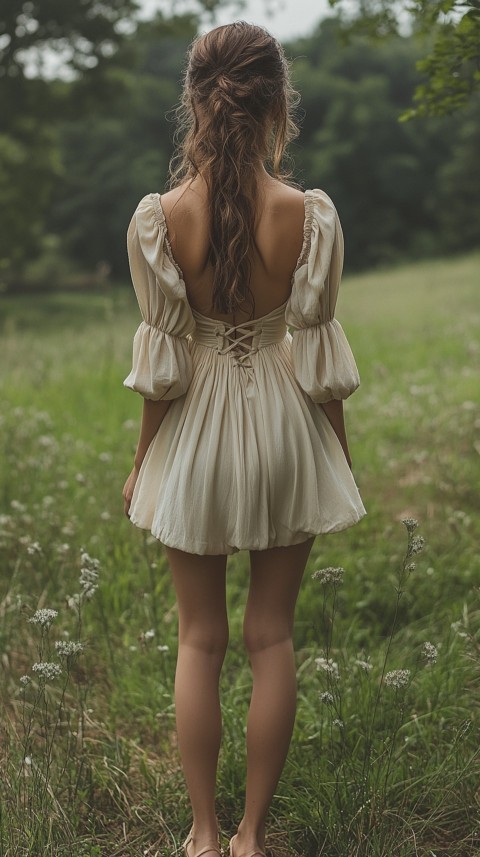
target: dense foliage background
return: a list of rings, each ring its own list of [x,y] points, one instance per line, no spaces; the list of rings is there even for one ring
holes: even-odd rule
[[[0,192],[2,207],[0,227],[0,286],[5,290],[93,285],[106,279],[119,282],[129,278],[124,236],[130,216],[141,196],[150,191],[163,189],[172,148],[173,108],[179,95],[185,52],[199,25],[195,14],[166,18],[160,13],[147,22],[135,19],[135,3],[119,0],[111,6],[110,19],[93,14],[93,2],[70,18],[66,12],[72,4],[49,1],[41,5],[26,3],[23,23],[5,12],[0,43]],[[480,103],[477,95],[452,115],[398,121],[409,109],[422,76],[415,64],[425,53],[425,36],[414,30],[409,37],[393,32],[374,46],[368,35],[355,30],[346,44],[340,11],[322,21],[308,37],[286,45],[294,80],[302,95],[300,139],[293,145],[294,176],[303,187],[321,186],[334,198],[347,235],[346,267],[357,270],[411,258],[468,250],[477,244],[480,231]],[[61,52],[69,46],[68,74],[52,80],[28,70],[25,50],[41,49],[47,44]],[[10,0],[4,7],[18,7],[16,0]]]

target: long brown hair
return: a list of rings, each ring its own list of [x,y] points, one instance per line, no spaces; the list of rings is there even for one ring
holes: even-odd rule
[[[170,163],[169,187],[174,187],[200,174],[206,182],[210,215],[210,243],[209,260],[214,268],[212,304],[214,309],[223,313],[232,313],[246,300],[254,308],[253,295],[249,286],[251,270],[248,254],[254,243],[255,207],[257,187],[255,168],[261,160],[274,177],[288,184],[291,172],[284,170],[283,163],[286,146],[299,132],[292,113],[300,98],[290,83],[289,64],[280,43],[264,28],[241,21],[216,28],[194,39],[188,54],[182,96],[176,114],[178,123],[175,138],[177,148]]]

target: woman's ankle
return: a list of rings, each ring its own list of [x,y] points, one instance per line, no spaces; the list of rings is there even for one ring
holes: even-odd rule
[[[217,821],[207,820],[197,821],[193,821],[192,830],[192,837],[195,843],[201,844],[204,843],[217,843],[219,836],[219,830]]]
[[[264,849],[265,837],[265,823],[251,822],[247,819],[242,819],[237,828],[237,834],[239,842],[245,845],[245,850],[250,850],[256,847],[261,847],[262,851]]]

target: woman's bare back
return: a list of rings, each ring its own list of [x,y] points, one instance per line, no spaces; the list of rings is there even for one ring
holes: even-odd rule
[[[258,211],[255,236],[257,248],[251,254],[251,278],[250,287],[255,299],[255,318],[264,316],[287,301],[290,295],[292,275],[302,250],[305,214],[303,193],[270,177],[259,181]],[[194,310],[210,317],[237,323],[243,320],[242,312],[237,312],[235,318],[212,310],[213,268],[208,261],[208,207],[205,186],[197,179],[190,184],[186,183],[162,195],[161,202],[166,221],[169,241],[174,258],[184,277],[189,303]],[[244,318],[251,316],[251,307],[245,305]]]

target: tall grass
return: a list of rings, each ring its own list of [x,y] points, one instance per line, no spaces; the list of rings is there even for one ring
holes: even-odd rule
[[[316,540],[299,599],[295,632],[300,704],[288,762],[272,807],[267,844],[271,854],[340,857],[472,856],[480,852],[478,805],[479,550],[478,487],[480,483],[478,375],[480,348],[476,278],[478,255],[355,277],[344,282],[339,314],[359,361],[363,387],[346,405],[355,471],[369,514],[355,529]],[[173,694],[177,616],[166,560],[154,538],[133,528],[122,515],[121,488],[131,464],[142,401],[123,389],[137,317],[131,290],[91,297],[55,296],[3,300],[0,441],[0,648],[1,654],[0,855],[174,855],[190,823],[189,809],[175,745]],[[241,624],[248,583],[247,554],[239,553],[228,560],[231,641],[222,679],[224,738],[219,770],[218,811],[225,839],[241,815],[245,773],[244,738],[251,679],[241,640]]]

